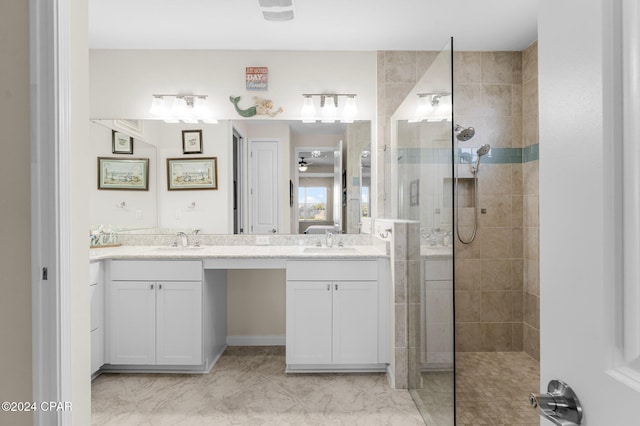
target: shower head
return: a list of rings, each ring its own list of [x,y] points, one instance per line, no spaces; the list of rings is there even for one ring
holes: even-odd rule
[[[476,162],[474,167],[472,167],[472,172],[474,175],[478,173],[481,159],[481,157],[485,155],[489,152],[491,148],[489,144],[485,144],[478,148],[477,153],[476,151],[477,157]]]
[[[490,146],[489,144],[484,144],[478,149],[476,153],[478,157],[484,156],[485,155],[489,152],[491,147]]]
[[[475,129],[472,127],[464,128],[460,125],[456,125],[454,129],[455,132],[458,132],[456,136],[456,138],[460,141],[464,142],[470,140],[475,134]]]

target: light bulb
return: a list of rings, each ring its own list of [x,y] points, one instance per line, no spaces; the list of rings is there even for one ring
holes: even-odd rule
[[[324,106],[322,112],[322,117],[323,115],[322,122],[325,123],[335,123],[335,117],[337,112],[336,103],[336,98],[332,96],[326,96]]]
[[[433,111],[432,98],[428,95],[420,94],[417,102],[416,113],[416,117],[423,117],[429,114]]]
[[[357,108],[354,96],[348,96],[345,103],[345,106],[343,110],[343,117],[340,122],[347,123],[353,123],[355,115],[357,114]]]
[[[149,112],[150,114],[161,117],[168,115],[168,108],[165,99],[161,96],[153,96],[153,100]]]
[[[301,115],[304,117],[311,117],[315,115],[315,108],[312,97],[310,96],[305,96],[303,106],[301,110]]]
[[[305,172],[307,170],[307,166],[305,165],[300,165],[302,166],[298,166],[298,170],[301,172]]]

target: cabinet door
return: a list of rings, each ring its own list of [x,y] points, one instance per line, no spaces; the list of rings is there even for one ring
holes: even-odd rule
[[[378,285],[376,281],[363,281],[361,282],[333,282],[333,364],[341,364],[378,363]]]
[[[156,364],[161,365],[202,365],[202,282],[157,282],[157,331]]]
[[[331,364],[331,347],[332,343],[331,330],[332,311],[331,304],[332,294],[330,282],[300,281],[287,281],[286,292],[286,364]]]
[[[110,287],[110,295],[109,336],[111,364],[127,364],[144,365],[155,364],[155,317],[156,313],[155,282],[129,281],[112,281]]]

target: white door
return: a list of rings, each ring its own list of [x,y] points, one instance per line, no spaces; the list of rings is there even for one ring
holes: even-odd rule
[[[331,281],[287,281],[286,286],[286,364],[330,364],[332,355],[332,300]]]
[[[277,233],[279,228],[278,149],[278,140],[250,140],[250,206],[251,216],[250,233],[257,234],[266,234]]]
[[[339,141],[338,145],[334,148],[334,168],[333,191],[333,217],[334,225],[338,231],[343,229],[342,208],[343,189],[342,184],[342,148],[343,142]]]
[[[109,363],[114,364],[129,364],[148,365],[155,364],[155,335],[156,319],[155,282],[129,281],[113,281],[110,286],[109,332],[110,358]]]
[[[544,391],[550,379],[562,380],[572,387],[581,402],[586,426],[634,426],[640,424],[640,291],[640,282],[637,269],[640,264],[639,200],[640,169],[638,169],[640,134],[637,129],[638,103],[640,97],[637,24],[640,17],[637,0],[621,2],[625,6],[633,6],[632,11],[618,12],[612,7],[620,2],[571,0],[560,2],[539,2],[540,148],[540,253],[541,387]],[[629,53],[636,66],[625,65],[625,69],[634,70],[633,85],[620,88],[621,66],[615,59],[618,46],[612,31],[621,27],[614,17],[622,17],[635,31],[635,48],[622,50]],[[622,104],[626,108],[636,106],[635,113],[620,119]],[[624,143],[620,132],[624,125]],[[544,419],[543,425],[552,424]]]
[[[363,281],[361,282],[333,282],[333,364],[378,363],[378,290],[377,281]]]
[[[202,361],[202,282],[158,282],[156,299],[157,307],[157,329],[156,364],[161,365],[200,365]]]

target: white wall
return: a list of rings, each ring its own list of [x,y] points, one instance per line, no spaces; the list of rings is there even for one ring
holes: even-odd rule
[[[275,108],[282,107],[284,111],[278,119],[301,119],[302,93],[356,93],[358,108],[357,120],[374,120],[376,116],[376,52],[232,51],[119,50],[92,50],[90,54],[91,102],[91,118],[152,118],[148,112],[153,94],[203,94],[207,96],[217,119],[232,119],[238,116],[229,100],[229,96],[241,96],[240,107],[245,108],[251,105],[251,97],[256,96],[273,100]],[[250,92],[245,89],[245,70],[246,66],[267,66],[269,70],[269,90],[265,92]]]

